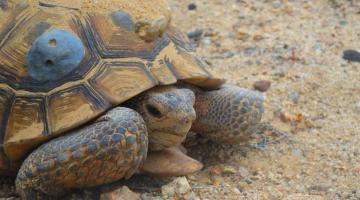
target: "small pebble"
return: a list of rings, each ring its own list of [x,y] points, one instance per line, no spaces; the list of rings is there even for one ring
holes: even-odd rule
[[[222,174],[222,170],[220,166],[217,165],[210,168],[210,173],[213,175],[221,175]]]
[[[292,151],[292,155],[299,157],[303,156],[303,151],[300,149],[293,149]]]
[[[276,71],[272,74],[275,76],[280,78],[284,78],[286,76],[287,72],[286,71],[282,69],[277,69],[279,70],[274,70]]]
[[[206,45],[210,45],[212,43],[211,38],[207,37],[206,36],[203,40],[202,38],[202,43]]]
[[[255,35],[253,38],[254,41],[260,41],[266,38],[263,37],[265,36],[259,35]]]
[[[257,91],[265,92],[270,88],[271,84],[271,82],[267,80],[259,80],[261,81],[256,81],[254,84],[254,89],[259,90]]]
[[[345,50],[343,53],[343,59],[350,61],[356,62],[360,62],[360,53],[358,51],[354,50]]]
[[[319,55],[323,52],[322,45],[320,43],[316,43],[313,47],[314,50],[317,55]]]
[[[247,41],[250,37],[251,36],[247,33],[243,32],[238,32],[237,37],[237,39],[244,41]]]
[[[237,173],[237,171],[233,166],[227,165],[220,165],[221,171],[222,169],[222,174],[233,174]]]
[[[152,194],[148,193],[142,193],[141,196],[141,200],[151,200],[153,198]]]
[[[324,192],[328,191],[331,187],[331,185],[327,183],[318,183],[314,185],[313,185],[308,188],[309,191],[313,191]]]
[[[211,177],[212,179],[212,185],[217,186],[223,185],[225,181],[223,180],[225,179],[220,176],[213,176]]]
[[[355,106],[355,111],[359,113],[360,113],[360,101],[358,101]]]
[[[256,47],[249,47],[251,48],[247,48],[244,50],[244,54],[247,56],[255,56],[258,52],[258,48]]]
[[[340,25],[345,26],[349,23],[348,22],[344,20],[341,20],[340,23]]]
[[[244,167],[239,167],[238,174],[239,175],[243,178],[248,178],[250,176],[250,172]]]
[[[1,9],[5,9],[7,6],[7,0],[0,0],[0,7]]]
[[[188,5],[188,10],[196,10],[197,9],[197,5],[194,3],[192,3]]]
[[[179,177],[170,183],[161,187],[161,192],[164,199],[193,199],[194,195],[192,191],[192,189],[189,183],[185,177]]]
[[[276,0],[272,2],[272,4],[273,8],[277,8],[281,7],[282,3],[280,0]]]
[[[231,51],[228,51],[224,53],[223,56],[225,58],[231,58],[235,56],[235,53]]]
[[[124,186],[120,188],[106,193],[101,194],[100,199],[101,200],[119,200],[123,199],[130,200],[140,200],[140,194],[134,192],[130,190],[127,186]]]
[[[196,30],[188,33],[188,37],[191,39],[197,39],[201,37],[203,33],[203,30],[199,29]]]
[[[237,195],[241,195],[241,193],[239,189],[237,188],[233,188],[232,191]]]
[[[298,103],[300,97],[298,93],[295,91],[291,91],[290,93],[289,91],[288,98],[295,103]]]

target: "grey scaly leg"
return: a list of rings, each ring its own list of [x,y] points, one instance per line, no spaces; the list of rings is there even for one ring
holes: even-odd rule
[[[195,108],[197,116],[191,130],[204,136],[216,142],[223,143],[229,143],[236,144],[246,142],[250,139],[256,128],[259,124],[263,113],[263,103],[264,99],[260,92],[245,89],[231,85],[223,85],[219,90],[206,91],[198,89],[193,89],[196,96]]]

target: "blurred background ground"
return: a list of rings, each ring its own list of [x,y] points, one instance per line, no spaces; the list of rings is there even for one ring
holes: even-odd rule
[[[264,93],[266,97],[264,120],[270,123],[277,128],[289,132],[288,136],[275,143],[266,145],[265,141],[254,141],[255,145],[246,146],[221,146],[210,143],[200,144],[190,148],[190,154],[205,163],[205,168],[200,173],[186,177],[196,198],[207,199],[360,199],[360,64],[355,62],[348,62],[341,57],[346,49],[360,49],[360,2],[355,0],[257,0],[169,0],[173,11],[173,22],[183,31],[189,34],[198,46],[197,53],[210,64],[211,70],[224,76],[231,83],[251,89],[256,81],[263,80],[271,82],[271,88]],[[161,185],[166,184],[168,180],[157,180],[144,177],[138,177],[126,185],[140,194],[143,199],[175,199],[161,195]],[[90,198],[91,192],[74,195],[78,199]]]

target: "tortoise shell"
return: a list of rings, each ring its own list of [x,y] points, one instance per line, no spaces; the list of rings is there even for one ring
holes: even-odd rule
[[[203,62],[194,56],[194,48],[185,36],[170,24],[170,12],[168,6],[164,0],[118,0],[96,1],[68,0],[0,0],[0,141],[1,146],[0,157],[0,170],[6,170],[11,163],[20,161],[35,147],[52,138],[84,124],[97,117],[109,109],[155,86],[173,84],[178,81],[182,81],[206,88],[215,88],[222,84],[223,80],[210,74]],[[72,56],[77,56],[77,61],[74,66],[67,63],[60,65],[54,64],[52,60],[45,60],[45,64],[66,69],[70,66],[74,67],[59,76],[38,76],[38,72],[33,70],[31,63],[39,61],[39,57],[33,57],[29,56],[40,39],[49,39],[48,48],[61,46],[64,38],[48,37],[50,32],[66,32],[80,44],[81,48],[73,49]]]

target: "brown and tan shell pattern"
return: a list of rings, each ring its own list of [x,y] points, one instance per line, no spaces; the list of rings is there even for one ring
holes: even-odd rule
[[[6,171],[13,162],[21,161],[27,153],[40,144],[49,139],[86,123],[100,115],[110,108],[119,104],[157,85],[173,84],[180,80],[202,87],[213,88],[222,84],[224,80],[214,77],[206,69],[204,64],[194,56],[194,49],[186,37],[170,25],[170,12],[165,0],[61,0],[0,0],[0,141],[1,146],[0,157],[0,171]],[[58,80],[43,83],[31,78],[27,69],[26,57],[35,39],[51,29],[61,29],[75,34],[83,43],[85,50],[85,55],[78,67],[66,76]],[[118,11],[125,12],[131,16],[136,28],[131,30],[116,21],[112,14]]]

